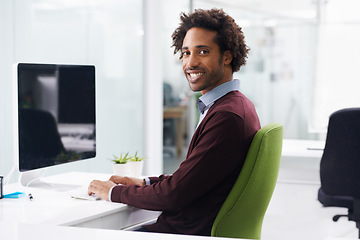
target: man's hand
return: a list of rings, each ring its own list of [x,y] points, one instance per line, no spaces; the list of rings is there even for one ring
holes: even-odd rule
[[[109,191],[114,185],[117,185],[114,182],[110,181],[105,181],[93,180],[90,184],[88,188],[88,195],[95,194],[104,199],[108,201],[109,199],[109,195],[108,197]]]
[[[145,181],[144,179],[140,179],[131,177],[123,177],[115,175],[112,175],[109,180],[117,184],[130,185],[134,184],[142,187],[145,186]]]

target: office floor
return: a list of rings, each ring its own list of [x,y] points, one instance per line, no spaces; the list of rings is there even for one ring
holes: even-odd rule
[[[325,208],[317,201],[317,192],[320,186],[319,173],[319,159],[291,158],[283,158],[281,164],[278,181],[271,201],[264,219],[262,233],[262,240],[324,240],[347,239],[358,239],[358,231],[354,222],[350,221],[346,218],[340,218],[338,222],[333,222],[332,217],[337,214],[347,214],[347,209],[339,208]],[[184,157],[176,158],[175,154],[164,155],[164,172],[171,173],[177,168]],[[171,147],[168,147],[167,153],[172,152]]]

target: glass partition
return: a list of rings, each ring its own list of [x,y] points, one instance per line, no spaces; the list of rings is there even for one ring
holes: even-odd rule
[[[12,135],[13,121],[11,112],[13,106],[3,106],[5,102],[11,104],[13,95],[11,89],[12,74],[11,64],[18,62],[66,64],[90,64],[96,67],[97,131],[97,156],[95,160],[90,160],[85,163],[75,163],[70,166],[60,167],[53,171],[62,171],[73,170],[103,172],[112,172],[111,158],[113,154],[118,155],[122,152],[126,152],[142,154],[143,150],[143,41],[144,34],[143,27],[143,0],[131,0],[113,1],[109,0],[99,1],[76,0],[72,1],[62,0],[15,0],[15,1],[1,1],[0,8],[5,10],[1,17],[0,31],[7,33],[2,35],[1,48],[6,55],[0,57],[0,62],[3,66],[1,80],[2,85],[1,108],[1,118],[0,122],[3,135],[0,148],[1,156],[0,162],[1,174],[6,175],[12,166]]]

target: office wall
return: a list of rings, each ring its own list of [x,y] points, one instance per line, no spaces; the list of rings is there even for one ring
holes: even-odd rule
[[[228,1],[223,2],[217,1],[216,7],[222,8],[232,16],[243,29],[246,42],[250,49],[247,64],[234,76],[241,80],[241,91],[251,99],[255,105],[262,125],[278,122],[284,125],[284,138],[299,139],[316,139],[320,136],[308,132],[308,121],[311,104],[310,99],[312,92],[307,90],[313,85],[316,56],[315,51],[317,47],[317,23],[316,18],[317,6],[316,2],[302,1],[297,1],[292,5],[284,1],[275,0],[271,1],[261,1],[257,3],[249,1],[240,1],[232,4]],[[196,0],[193,7],[208,7],[208,1]]]
[[[12,102],[12,75],[13,45],[13,6],[12,1],[6,0],[8,1],[0,1],[0,50],[1,54],[0,59],[0,85],[1,83],[0,92],[0,131],[1,135],[0,140],[0,175],[6,176],[12,165],[13,159],[13,134],[12,113],[13,109]]]
[[[359,74],[356,67],[360,63],[358,41],[360,37],[359,31],[360,25],[360,18],[357,12],[360,4],[358,0],[343,0],[322,1],[298,0],[294,1],[274,0],[249,1],[245,0],[236,1],[226,0],[193,0],[193,8],[222,8],[233,17],[239,25],[243,27],[247,44],[251,48],[247,65],[236,75],[241,81],[242,91],[254,102],[263,125],[273,121],[284,124],[284,137],[298,139],[324,139],[326,134],[328,118],[331,113],[341,108],[360,107],[360,98],[358,93],[359,85]]]
[[[12,92],[12,64],[19,61],[66,63],[85,63],[97,65],[98,115],[98,157],[94,160],[84,163],[74,164],[68,168],[90,171],[111,171],[108,158],[123,151],[133,151],[146,152],[146,143],[153,133],[146,133],[145,128],[152,125],[144,122],[151,109],[145,110],[146,97],[152,96],[146,90],[153,91],[160,96],[162,89],[156,86],[158,79],[173,84],[176,97],[192,96],[182,72],[180,61],[172,53],[170,35],[178,25],[180,12],[187,12],[194,8],[222,8],[232,16],[243,28],[247,43],[251,49],[247,64],[235,77],[240,79],[242,91],[254,102],[263,125],[276,121],[285,125],[285,138],[316,139],[324,139],[325,134],[309,133],[309,120],[316,109],[313,108],[317,97],[326,102],[322,95],[331,81],[332,90],[341,88],[345,95],[338,98],[346,98],[347,89],[358,89],[356,67],[350,67],[356,65],[358,48],[351,48],[352,39],[359,39],[356,34],[359,24],[359,19],[354,6],[357,0],[346,0],[345,9],[340,10],[341,0],[334,0],[329,3],[321,1],[291,1],[273,0],[269,1],[195,0],[135,0],[103,1],[73,0],[1,0],[0,5],[0,145],[0,174],[5,176],[10,169],[13,156],[13,133],[12,100],[14,96]],[[158,42],[154,50],[146,52],[144,48],[145,36],[153,31],[145,32],[144,18],[155,16],[144,13],[144,1],[150,5],[151,11],[159,10],[153,27],[156,34],[150,37],[151,41],[161,41],[160,52]],[[334,34],[339,37],[336,41],[342,43],[342,38],[336,35],[337,29],[344,30],[344,25],[350,31],[346,31],[346,51],[338,51],[336,64],[331,60],[334,56],[331,46],[327,49],[321,40]],[[351,73],[352,79],[343,84],[341,72]],[[146,82],[145,64],[154,82]],[[319,26],[332,30],[329,35],[322,35]],[[334,76],[328,69],[337,69],[337,78],[326,79]],[[151,53],[162,55],[153,59]],[[155,152],[162,151],[158,143]],[[161,115],[158,105],[155,114]],[[153,136],[160,142],[159,135]]]
[[[125,152],[135,153],[137,150],[141,155],[144,150],[144,137],[143,40],[144,36],[143,21],[143,4],[142,0],[102,1],[92,1],[78,0],[74,1],[58,0],[51,1],[39,0],[5,0],[0,2],[0,73],[0,100],[0,133],[0,175],[6,175],[12,166],[13,156],[13,101],[14,95],[12,91],[12,64],[18,62],[66,63],[83,64],[92,64],[96,65],[97,97],[97,159],[62,166],[49,170],[50,173],[69,170],[111,172],[112,168],[109,158],[114,154]]]
[[[310,125],[313,130],[326,129],[328,121],[327,116],[339,109],[353,107],[360,107],[360,96],[359,92],[360,86],[360,74],[358,70],[360,63],[360,45],[358,44],[360,40],[360,15],[357,13],[360,8],[360,2],[356,0],[348,0],[344,1],[338,0],[332,0],[324,4],[323,10],[319,21],[318,40],[318,47],[316,51],[317,59],[316,66],[316,83],[314,87],[313,101],[314,105]]]

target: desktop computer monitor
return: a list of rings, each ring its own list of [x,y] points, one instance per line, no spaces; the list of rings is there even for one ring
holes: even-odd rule
[[[14,70],[16,87],[15,125],[15,162],[20,174],[20,183],[25,186],[41,184],[39,179],[41,170],[57,165],[96,157],[96,132],[95,103],[95,67],[91,65],[76,65],[25,63],[17,63]]]

